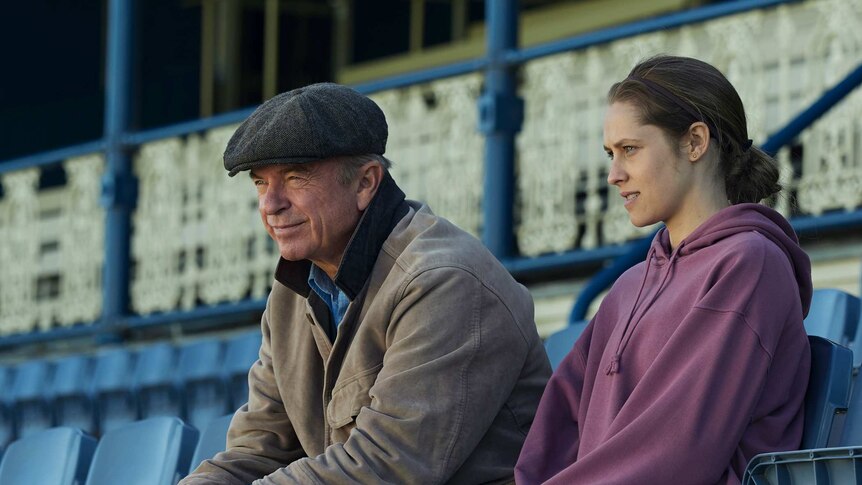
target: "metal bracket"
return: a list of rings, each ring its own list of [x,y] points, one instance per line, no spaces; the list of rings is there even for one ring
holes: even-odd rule
[[[486,93],[478,99],[479,120],[479,124],[478,128],[480,132],[486,135],[503,132],[510,133],[515,133],[519,132],[523,121],[524,113],[524,100],[517,96]]]

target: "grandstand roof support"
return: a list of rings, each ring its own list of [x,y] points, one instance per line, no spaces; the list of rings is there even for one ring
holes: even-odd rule
[[[484,89],[478,103],[479,115],[479,129],[485,136],[485,153],[483,203],[483,221],[482,240],[497,258],[504,259],[515,255],[515,242],[513,226],[515,174],[515,137],[521,126],[523,118],[523,100],[517,96],[515,67],[506,62],[506,54],[518,49],[518,0],[485,1],[487,25],[487,60]]]
[[[131,217],[136,198],[136,187],[132,169],[130,149],[123,141],[125,134],[130,128],[131,71],[133,51],[132,0],[108,0],[108,31],[106,65],[105,112],[104,132],[106,167],[103,177],[101,202],[106,211],[105,240],[105,259],[103,268],[103,297],[102,324],[107,328],[117,325],[127,312],[129,304],[129,277]]]

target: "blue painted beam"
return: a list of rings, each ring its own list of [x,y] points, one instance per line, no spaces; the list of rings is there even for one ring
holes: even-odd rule
[[[232,112],[158,128],[140,132],[124,135],[123,142],[127,145],[137,145],[168,138],[179,136],[184,136],[193,133],[200,132],[244,121],[248,116],[252,114],[255,108],[248,108],[241,110]]]
[[[821,95],[821,97],[782,128],[771,136],[761,147],[762,150],[774,156],[780,148],[792,142],[800,133],[811,125],[842,100],[851,92],[862,84],[862,64],[860,64],[841,81]]]
[[[479,117],[479,129],[485,136],[482,237],[483,242],[496,257],[502,259],[515,255],[515,242],[513,226],[514,214],[515,160],[515,137],[521,126],[523,118],[523,101],[517,94],[515,69],[502,62],[507,53],[517,49],[518,25],[518,0],[498,0],[486,2],[487,40],[487,56],[489,63],[485,71],[484,91],[478,102]]]
[[[204,321],[211,323],[218,321],[237,321],[254,316],[258,317],[265,309],[266,299],[258,299],[256,300],[246,300],[235,303],[227,303],[210,306],[199,307],[189,311],[176,311],[143,316],[131,316],[123,319],[123,326],[130,328],[143,328],[178,323],[186,323],[198,321]]]
[[[45,167],[57,165],[66,159],[101,152],[105,146],[103,140],[95,141],[32,155],[0,162],[0,174],[37,167]]]
[[[104,135],[106,167],[102,182],[102,203],[106,211],[105,240],[105,257],[102,282],[103,292],[102,324],[106,326],[115,325],[126,313],[128,308],[130,255],[131,215],[135,201],[134,179],[129,153],[122,139],[130,124],[132,33],[132,0],[110,0],[108,4],[108,44],[107,49]]]
[[[351,87],[366,95],[381,91],[406,87],[412,85],[425,83],[437,80],[466,74],[479,71],[487,67],[487,60],[484,58],[478,58],[423,70],[393,76],[379,80],[356,84]]]
[[[783,4],[794,3],[801,0],[742,0],[738,1],[720,3],[669,14],[599,30],[568,38],[522,49],[508,53],[506,61],[511,64],[519,64],[545,56],[581,49],[592,46],[607,43],[621,39],[647,33],[670,29],[707,21],[726,16],[772,7]]]

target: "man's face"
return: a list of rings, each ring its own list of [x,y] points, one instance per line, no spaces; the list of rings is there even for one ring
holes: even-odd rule
[[[282,257],[290,261],[309,260],[331,275],[335,274],[344,251],[361,215],[357,181],[344,185],[338,179],[340,164],[333,160],[322,160],[298,165],[276,164],[253,168],[250,174],[258,193],[259,209],[263,223],[268,233],[276,242]]]

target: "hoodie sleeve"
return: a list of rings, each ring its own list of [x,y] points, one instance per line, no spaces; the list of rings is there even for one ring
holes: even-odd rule
[[[540,483],[546,479],[547,470],[559,470],[576,460],[579,446],[579,425],[577,416],[581,403],[586,363],[586,356],[593,330],[592,321],[581,335],[573,348],[560,364],[550,379],[541,399],[536,415],[525,442],[515,469],[515,475],[517,483],[529,484]]]

